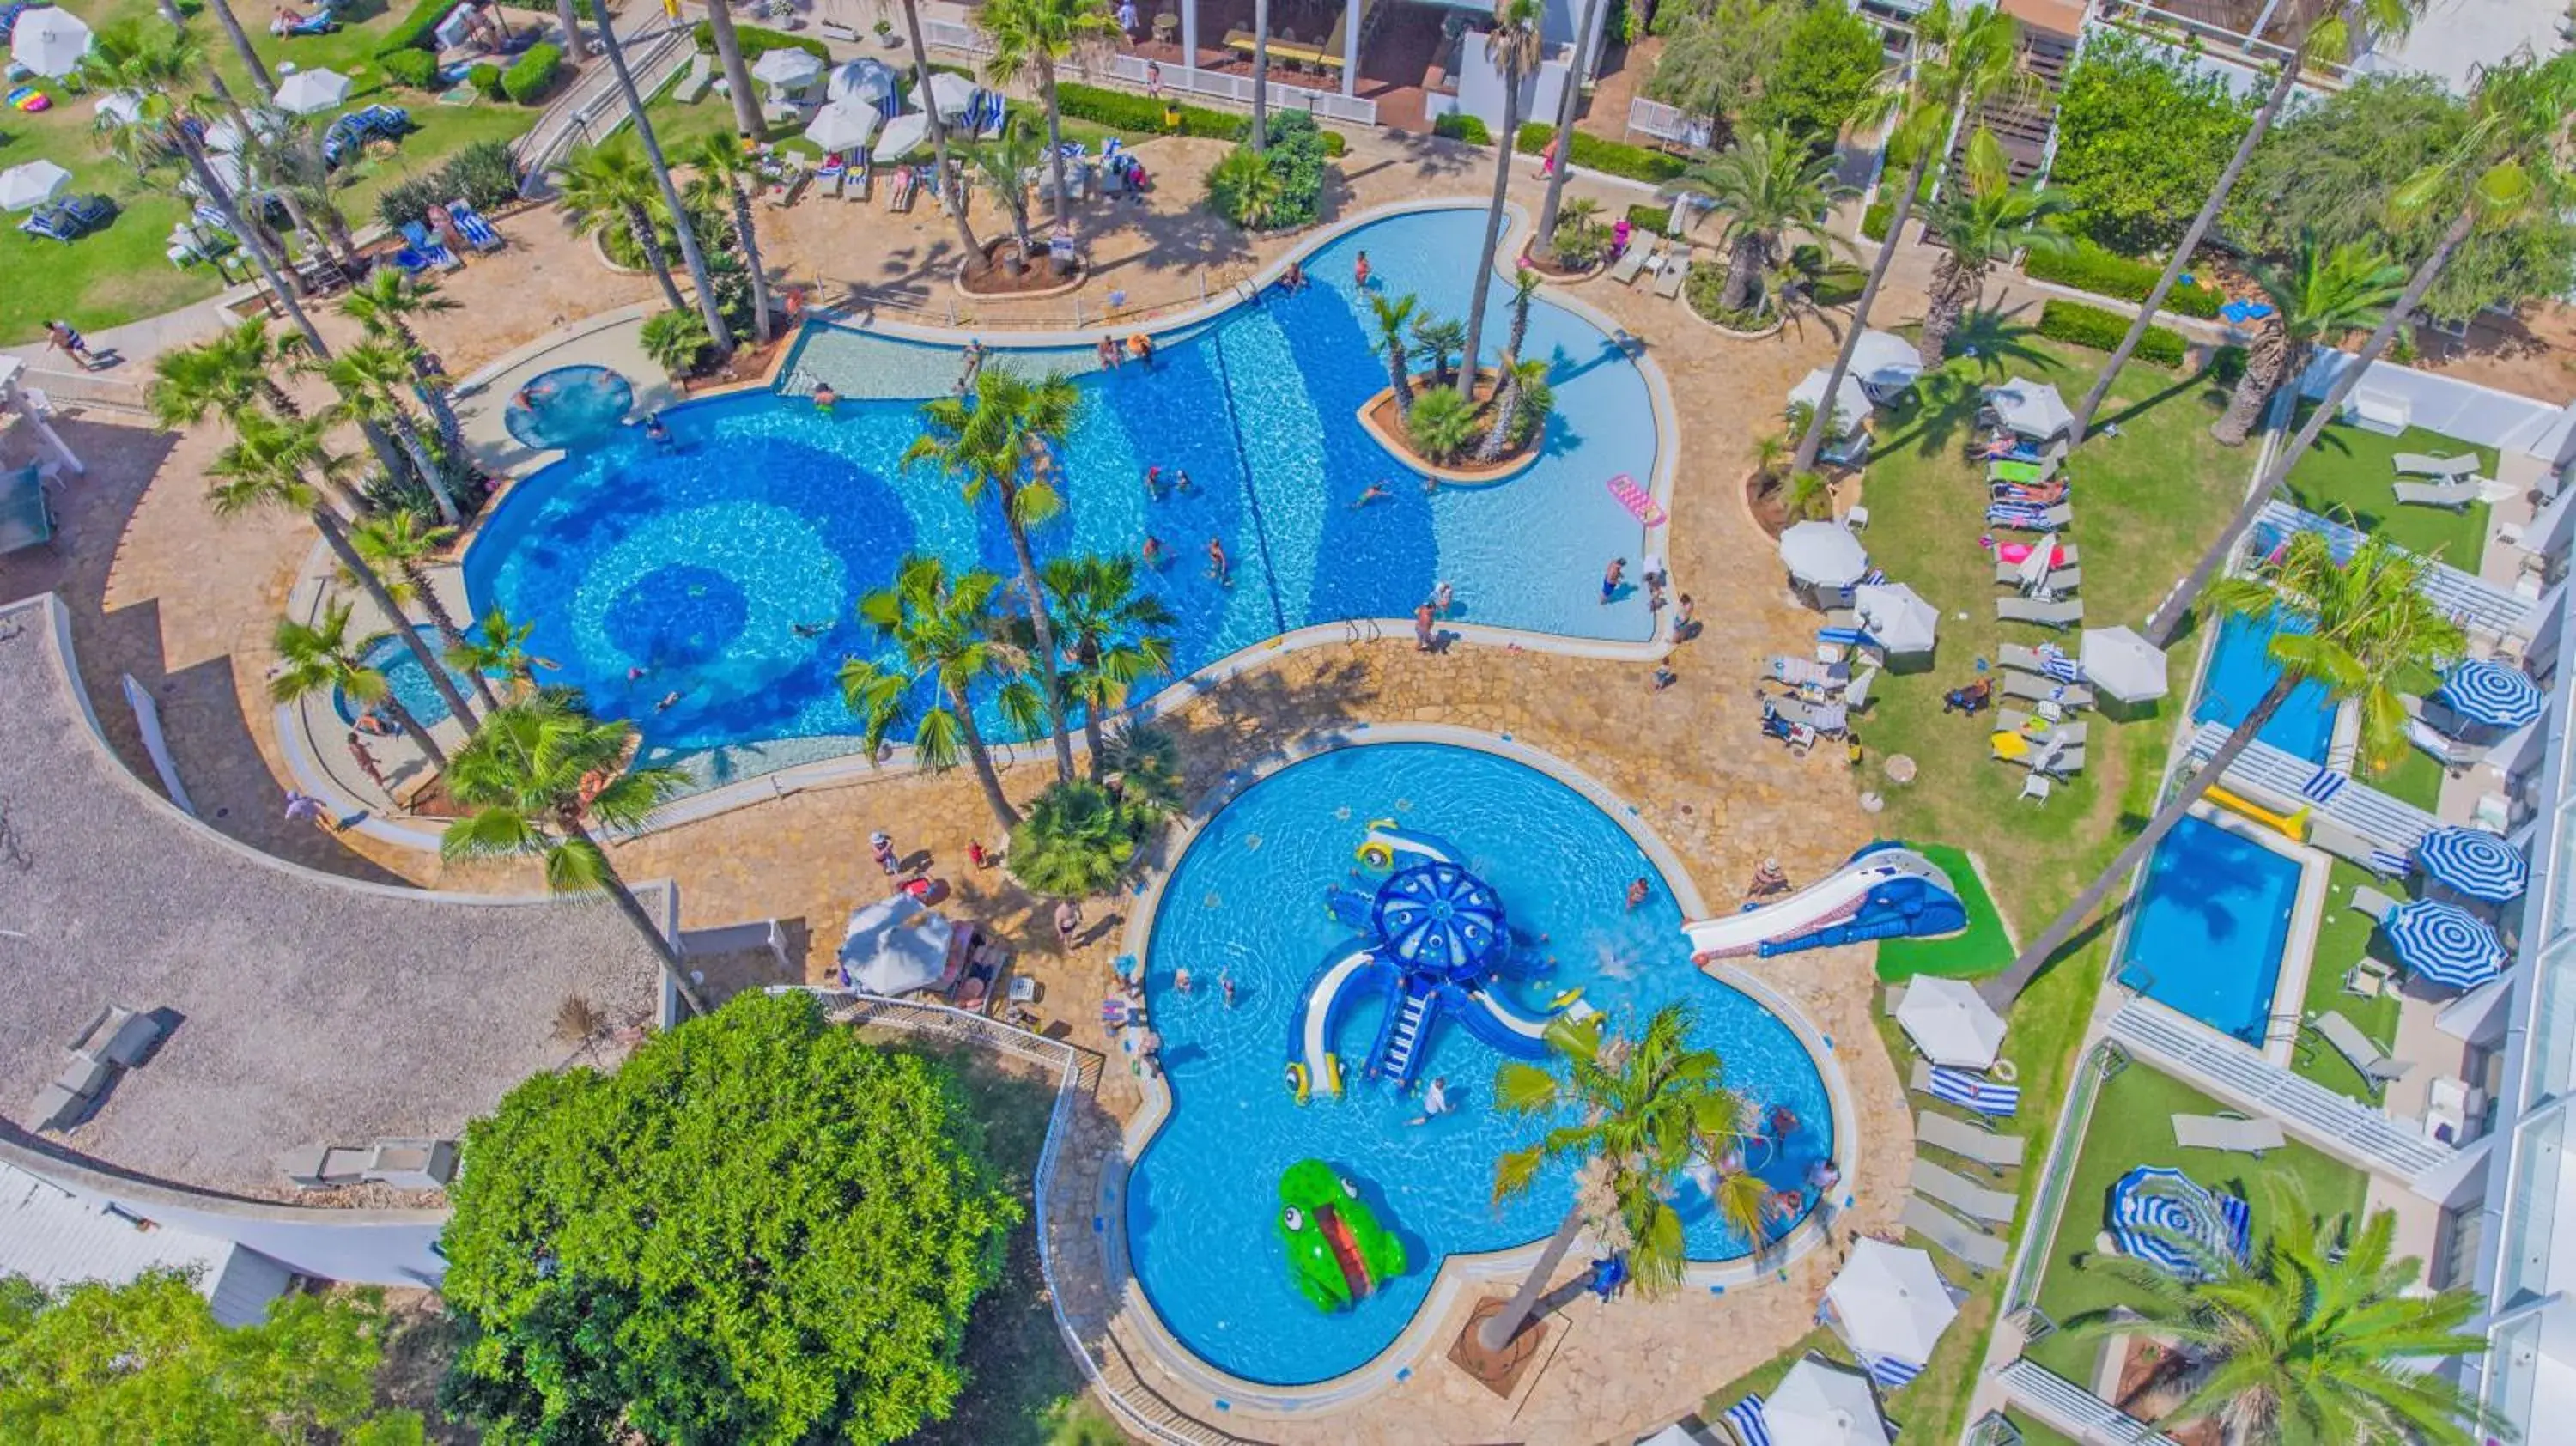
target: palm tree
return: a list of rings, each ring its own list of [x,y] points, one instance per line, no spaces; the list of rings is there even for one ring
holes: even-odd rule
[[[311,625],[281,618],[275,626],[272,639],[281,662],[267,683],[270,701],[284,705],[336,690],[354,704],[388,711],[401,731],[443,774],[450,762],[429,731],[392,690],[385,674],[363,661],[364,644],[351,644],[348,635],[353,606],[345,600],[327,603],[319,620]]]
[[[757,158],[735,140],[713,133],[701,139],[686,157],[697,173],[692,183],[692,195],[702,192],[729,202],[736,244],[740,248],[751,284],[755,337],[765,347],[773,336],[769,283],[761,257],[753,216],[752,189],[759,177]],[[710,17],[720,12],[718,6],[710,5]]]
[[[1028,531],[1062,513],[1064,500],[1054,481],[1053,446],[1065,439],[1081,399],[1070,377],[1057,371],[1034,381],[1007,367],[987,366],[978,371],[972,396],[934,398],[920,407],[925,430],[904,453],[905,465],[932,463],[957,483],[970,505],[990,492],[999,507],[1013,545],[1036,657],[1043,703],[1052,734],[1059,781],[1074,777],[1059,669],[1060,653]]]
[[[1519,413],[1532,398],[1548,396],[1547,379],[1551,366],[1544,357],[1525,360],[1508,351],[1504,356],[1497,393],[1493,401],[1489,430],[1478,450],[1477,461],[1489,464],[1499,460],[1510,443],[1513,427]]]
[[[1183,782],[1178,744],[1170,733],[1149,723],[1129,719],[1108,736],[1099,752],[1100,776],[1130,809],[1142,810],[1155,816],[1169,815],[1181,808]]]
[[[2331,9],[2320,8],[2308,20],[2306,29],[2288,40],[2288,62],[2280,66],[2260,108],[2172,253],[2129,328],[2073,411],[2069,446],[2080,446],[2108,392],[2155,320],[2168,294],[2188,268],[2255,152],[2290,99],[2306,67],[2313,62],[2339,62],[2352,55],[2356,40],[2366,35],[2375,43],[2393,43],[2408,31],[2422,0],[2347,0]]]
[[[451,641],[445,657],[449,665],[480,678],[496,673],[509,676],[524,694],[538,690],[534,668],[556,666],[527,652],[526,646],[535,624],[513,622],[497,604],[478,618],[471,632]]]
[[[386,590],[398,603],[419,605],[442,637],[445,657],[452,663],[469,642],[440,598],[427,572],[427,566],[457,535],[456,527],[423,527],[413,513],[396,510],[360,519],[351,529],[352,541],[360,556],[384,578]],[[502,705],[482,670],[468,669],[468,677],[487,712]]]
[[[1523,355],[1533,300],[1545,281],[1541,275],[1527,266],[1516,266],[1512,279],[1512,293],[1508,301],[1510,319],[1505,352],[1507,356],[1518,358]]]
[[[624,145],[601,144],[583,147],[559,163],[553,176],[559,197],[576,234],[588,234],[614,223],[623,223],[662,290],[669,307],[676,311],[688,310],[657,234],[650,207],[652,189],[641,155]],[[677,231],[689,230],[685,217],[674,225]]]
[[[1572,52],[1560,95],[1554,142],[1555,163],[1550,169],[1538,221],[1535,244],[1539,253],[1552,259],[1566,179],[1570,171],[1574,130],[1581,102],[1587,47],[1593,43],[1593,29],[1599,0],[1586,0],[1577,18]],[[1515,139],[1505,139],[1504,149],[1511,149]]]
[[[704,253],[667,164],[655,130],[611,24],[603,23],[598,28],[602,49],[608,59],[642,149],[644,161],[668,215],[672,218],[677,242],[697,296],[698,306],[719,354],[730,354],[735,345],[711,279]],[[743,83],[736,80],[737,95]],[[681,305],[674,295],[673,306]]]
[[[2493,1437],[2479,1401],[2441,1373],[2441,1363],[2486,1350],[2485,1336],[2469,1328],[2481,1312],[2481,1300],[2465,1287],[2418,1293],[2419,1261],[2394,1257],[2395,1214],[2374,1211],[2355,1233],[2347,1216],[2320,1221],[2302,1192],[2273,1176],[2267,1214],[2279,1223],[2247,1264],[2208,1250],[2184,1236],[2174,1240],[2198,1264],[2200,1279],[2186,1280],[2125,1256],[2098,1260],[2087,1267],[2116,1277],[2124,1286],[2121,1309],[2086,1312],[2064,1323],[2072,1339],[2136,1332],[2176,1341],[2194,1363],[2189,1394],[2155,1423],[2161,1426],[2216,1417],[2230,1440],[2269,1446],[2290,1442],[2352,1443],[2356,1446],[2470,1446]]]
[[[691,1015],[706,1008],[687,975],[674,941],[643,908],[591,832],[594,824],[614,830],[638,828],[681,783],[676,769],[630,765],[640,740],[632,723],[595,718],[575,696],[551,691],[513,703],[496,712],[457,754],[445,777],[449,794],[470,813],[449,826],[440,846],[443,858],[534,857],[541,862],[549,890],[564,894],[605,893],[651,947],[667,982]]]
[[[918,13],[917,0],[900,0],[915,72],[915,94],[922,104],[927,132],[932,145],[941,194],[949,201],[948,209],[965,258],[981,257],[983,251],[969,223],[962,193],[953,183],[947,127],[930,98],[932,71]],[[1061,170],[1057,177],[1061,188]]]
[[[857,613],[895,653],[889,661],[850,658],[838,675],[846,704],[864,720],[866,748],[873,756],[889,728],[901,718],[906,699],[925,678],[933,684],[933,698],[916,722],[913,743],[916,759],[933,772],[947,771],[963,759],[972,769],[995,819],[1007,831],[1021,819],[1006,797],[975,716],[976,693],[991,685],[1001,715],[1023,733],[1036,726],[1042,708],[1013,654],[998,642],[994,606],[1004,582],[994,573],[973,569],[951,579],[938,558],[915,554],[901,560],[894,583],[864,595]]]
[[[369,337],[398,344],[410,361],[414,374],[412,390],[430,411],[443,441],[452,451],[460,445],[462,432],[448,395],[449,379],[432,364],[430,354],[419,338],[413,324],[420,317],[458,309],[454,301],[438,293],[434,283],[408,275],[396,267],[378,267],[340,299],[341,313],[358,322]]]
[[[1943,252],[1936,264],[1918,344],[1918,356],[1927,372],[1943,365],[1948,339],[1961,321],[1982,299],[1983,280],[1993,267],[2019,252],[2052,253],[2067,249],[2070,241],[2048,223],[2070,205],[2061,193],[2013,184],[1997,141],[1981,126],[1969,142],[1967,174],[1962,182],[1926,204],[1926,226],[1939,237]]]
[[[1656,1012],[1637,1039],[1604,1039],[1601,1015],[1577,1025],[1561,1018],[1550,1023],[1546,1040],[1565,1066],[1563,1077],[1531,1063],[1507,1060],[1497,1071],[1493,1094],[1497,1108],[1526,1117],[1556,1116],[1572,1105],[1578,1118],[1551,1126],[1535,1143],[1498,1159],[1492,1195],[1497,1204],[1528,1189],[1548,1164],[1595,1167],[1628,1237],[1631,1274],[1641,1291],[1658,1292],[1677,1284],[1687,1263],[1682,1222],[1667,1199],[1670,1179],[1689,1162],[1695,1140],[1733,1131],[1746,1113],[1741,1099],[1723,1084],[1723,1065],[1717,1053],[1690,1045],[1695,1018],[1686,1005],[1671,1004]],[[1476,1343],[1487,1352],[1499,1352],[1518,1334],[1586,1221],[1580,1190],[1541,1255],[1507,1306],[1482,1323]]]
[[[1002,136],[992,141],[968,144],[966,153],[984,179],[986,192],[1004,209],[1012,224],[1014,244],[1012,270],[1014,274],[1026,273],[1033,248],[1029,229],[1029,201],[1026,177],[1042,160],[1041,143],[1023,118],[1014,116],[1007,122]]]
[[[1055,189],[1053,216],[1061,224],[1067,213],[1067,181],[1057,84],[1058,66],[1113,43],[1123,34],[1105,0],[988,0],[979,13],[978,24],[992,41],[993,51],[984,68],[989,85],[1034,78],[1042,98],[1046,116],[1049,162]]]
[[[1033,892],[1050,897],[1082,898],[1112,889],[1133,863],[1147,820],[1095,782],[1077,781],[1050,785],[1034,799],[1023,822],[1011,830],[1006,863],[1014,879]]]
[[[210,413],[237,427],[242,417],[264,406],[270,416],[290,421],[299,419],[302,412],[277,379],[287,366],[286,354],[269,334],[265,318],[251,316],[197,345],[164,351],[153,359],[154,380],[146,386],[146,399],[158,426],[172,431],[202,422]]]
[[[2244,267],[2272,303],[2272,315],[2263,319],[2225,413],[2211,426],[2211,435],[2225,446],[2241,446],[2280,386],[2303,373],[2319,343],[2375,327],[2404,284],[2407,269],[2390,261],[2377,246],[2353,241],[2328,249],[2304,233],[2284,266],[2248,258]]]
[[[1932,161],[1947,143],[1954,114],[1972,114],[1989,98],[2030,85],[2017,60],[2017,22],[1999,6],[1975,6],[1960,14],[1948,0],[1938,0],[1917,19],[1913,59],[1882,74],[1876,96],[1855,117],[1856,126],[1887,125],[1888,156],[1912,158],[1895,198],[1884,243],[1860,295],[1827,380],[1824,396],[1834,395],[1851,362]],[[1795,471],[1813,471],[1832,411],[1820,408],[1801,438],[1794,460]]]
[[[210,8],[252,81],[263,94],[273,96],[278,84],[261,58],[227,0],[210,0]]]
[[[323,132],[311,117],[290,115],[273,109],[263,111],[260,123],[245,130],[243,152],[257,166],[264,191],[282,201],[313,253],[332,263],[345,275],[355,277],[362,269],[355,238],[331,185],[332,169],[324,155]]]
[[[2301,531],[2256,571],[2212,585],[2209,599],[2220,612],[2276,625],[2268,653],[2279,674],[2206,763],[2177,785],[2140,834],[2025,948],[2009,969],[1980,986],[1990,1001],[2006,1007],[2115,889],[2121,887],[2199,798],[2214,785],[2301,683],[2314,682],[2332,699],[2360,699],[2360,759],[2375,771],[2386,769],[2409,750],[2400,690],[2463,654],[2463,631],[2418,589],[2425,561],[2376,537],[2366,538],[2347,562],[2339,562],[2323,534]]]
[[[1267,92],[1269,75],[1269,0],[1254,0],[1254,56],[1251,116],[1247,136],[1251,152],[1257,159],[1266,153],[1268,108]]]
[[[1492,25],[1486,36],[1486,57],[1499,73],[1504,95],[1503,125],[1497,133],[1494,177],[1481,246],[1476,257],[1468,308],[1461,391],[1471,395],[1481,364],[1481,343],[1484,314],[1504,218],[1516,134],[1520,118],[1520,95],[1523,79],[1537,70],[1543,49],[1541,25],[1545,0],[1495,0]]]
[[[691,311],[675,309],[656,313],[639,329],[639,345],[649,359],[660,365],[676,381],[684,379],[693,372],[710,341],[701,319]]]
[[[1233,219],[1247,230],[1266,230],[1273,224],[1287,195],[1287,180],[1269,165],[1264,155],[1247,147],[1229,151],[1209,174],[1210,193],[1232,198]]]
[[[338,410],[390,432],[432,493],[443,521],[453,526],[463,518],[446,480],[443,462],[431,454],[401,396],[417,383],[412,359],[396,346],[370,341],[349,349],[311,368],[328,380],[343,399]]]
[[[1448,462],[1464,453],[1477,436],[1476,410],[1463,391],[1448,387],[1434,387],[1425,392],[1405,418],[1405,427],[1415,450],[1434,462]]]
[[[1407,358],[1405,342],[1408,325],[1418,308],[1418,298],[1410,293],[1394,298],[1373,291],[1368,297],[1379,332],[1377,347],[1386,357],[1392,389],[1400,418],[1408,421],[1415,400]]]
[[[1731,151],[1691,166],[1666,189],[1705,198],[1728,215],[1720,240],[1729,247],[1728,271],[1719,303],[1727,311],[1749,315],[1759,302],[1761,281],[1780,254],[1783,241],[1795,235],[1825,246],[1838,243],[1824,222],[1833,205],[1856,192],[1836,179],[1833,152],[1816,153],[1784,131],[1772,130],[1744,136]]]
[[[2408,218],[2441,204],[2454,207],[2454,218],[2432,251],[2417,264],[2403,291],[2384,313],[2356,358],[2341,370],[2291,442],[2279,450],[2272,464],[2184,582],[2160,603],[2145,632],[2158,647],[2169,641],[2194,597],[2207,586],[2293,468],[2321,434],[2465,241],[2475,232],[2505,229],[2540,206],[2555,205],[2566,179],[2559,154],[2570,116],[2576,114],[2576,52],[2561,52],[2542,62],[2519,56],[2483,70],[2462,141],[2398,190],[2391,209]]]
[[[1101,723],[1102,715],[1122,707],[1130,689],[1142,679],[1171,671],[1174,615],[1158,596],[1137,589],[1136,564],[1131,555],[1091,555],[1050,558],[1042,573],[1066,656],[1065,688],[1070,699],[1085,706],[1084,731],[1092,780],[1101,781],[1107,767]]]
[[[1454,377],[1450,357],[1464,349],[1467,329],[1463,322],[1424,311],[1415,317],[1411,329],[1413,341],[1432,357],[1433,386],[1450,386]]]
[[[709,30],[729,91],[739,136],[757,140],[766,135],[766,127],[759,99],[737,35],[729,0],[707,0],[706,9]],[[730,146],[736,153],[740,154],[740,146]],[[721,137],[709,137],[722,145]]]

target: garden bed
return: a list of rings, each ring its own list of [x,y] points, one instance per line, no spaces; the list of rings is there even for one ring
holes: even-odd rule
[[[1477,484],[1500,481],[1516,475],[1537,460],[1545,447],[1546,427],[1537,427],[1495,462],[1488,464],[1471,461],[1435,462],[1423,456],[1413,445],[1396,405],[1395,393],[1391,387],[1379,391],[1359,409],[1358,420],[1377,442],[1418,471],[1451,483]],[[1472,394],[1481,438],[1495,389],[1488,375],[1480,372]],[[1430,387],[1416,379],[1417,397]]]
[[[1004,258],[1014,251],[1015,239],[1007,235],[984,242],[982,259],[960,257],[952,282],[961,295],[983,298],[1045,299],[1065,295],[1079,288],[1089,278],[1086,267],[1078,257],[1069,270],[1057,271],[1044,245],[1032,246],[1027,270],[1014,274]]]

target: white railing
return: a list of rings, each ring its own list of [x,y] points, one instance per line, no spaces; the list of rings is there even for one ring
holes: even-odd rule
[[[576,144],[597,143],[628,122],[621,90],[605,57],[594,60],[579,84],[547,109],[514,146],[522,169],[522,196],[535,196],[546,190],[548,173]],[[664,23],[658,16],[634,35],[620,38],[623,44],[643,46],[626,56],[638,93],[650,99],[684,64],[695,46],[689,30]]]
[[[1641,133],[1661,141],[1697,148],[1706,148],[1712,141],[1712,124],[1708,119],[1691,116],[1668,104],[1639,97],[1632,99],[1625,125],[1628,134]]]
[[[1249,109],[1255,88],[1249,76],[1171,64],[1160,67],[1160,84],[1166,94],[1217,100]],[[1273,82],[1269,85],[1269,104],[1275,108],[1304,110],[1324,119],[1374,126],[1379,122],[1376,101]],[[953,21],[924,19],[921,26],[927,46],[977,56],[988,54],[993,47],[978,28]],[[1113,80],[1142,91],[1148,85],[1148,59],[1121,51],[1076,69],[1077,77],[1087,82]]]

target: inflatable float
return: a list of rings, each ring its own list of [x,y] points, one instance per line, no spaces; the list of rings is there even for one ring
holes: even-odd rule
[[[1319,1159],[1306,1159],[1291,1165],[1280,1178],[1277,1226],[1293,1280],[1317,1309],[1329,1312],[1345,1308],[1407,1269],[1403,1243],[1378,1221],[1353,1182]]]
[[[1622,505],[1648,527],[1661,526],[1666,520],[1665,513],[1628,473],[1620,473],[1606,480],[1607,489]]]
[[[2310,810],[2304,807],[2287,814],[2265,808],[2222,786],[2212,785],[2204,789],[2204,797],[2213,804],[2255,823],[2268,827],[2295,842],[2306,843],[2309,834]]]
[[[1959,932],[1967,926],[1966,912],[1953,883],[1937,865],[1899,842],[1877,842],[1863,848],[1832,873],[1807,888],[1765,904],[1748,903],[1738,914],[1684,923],[1695,961],[1743,955],[1767,956],[1893,937],[1932,937]]]

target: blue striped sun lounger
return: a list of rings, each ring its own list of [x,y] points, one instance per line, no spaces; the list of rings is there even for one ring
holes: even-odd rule
[[[1884,1389],[1893,1390],[1902,1388],[1921,1375],[1924,1369],[1922,1364],[1905,1361],[1891,1356],[1862,1356],[1861,1360],[1871,1379]]]
[[[1763,1411],[1763,1397],[1758,1394],[1749,1394],[1728,1409],[1721,1418],[1743,1446],[1773,1446]]]
[[[2008,1117],[2017,1114],[2019,1095],[2018,1086],[1992,1082],[1968,1071],[1947,1067],[1935,1067],[1931,1070],[1927,1092],[1937,1099],[1991,1116]]]
[[[503,240],[488,220],[480,215],[468,200],[461,197],[448,203],[449,217],[469,247],[479,252],[486,252],[500,249],[504,244]]]
[[[2330,804],[2350,781],[2348,775],[2320,766],[2301,787],[2301,795],[2319,805]]]

